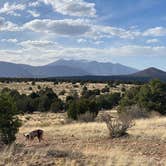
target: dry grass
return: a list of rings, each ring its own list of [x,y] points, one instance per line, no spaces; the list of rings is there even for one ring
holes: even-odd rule
[[[157,139],[166,140],[166,130],[165,132],[166,126],[166,118],[164,117],[156,117],[152,118],[147,120],[147,119],[136,120],[136,125],[131,129],[129,133],[136,136],[146,137],[150,137],[155,139],[155,138]]]
[[[118,166],[142,166],[146,165],[153,166],[159,165],[164,166],[166,162],[166,151],[165,153],[166,144],[164,140],[166,138],[165,135],[164,129],[166,126],[166,118],[160,117],[150,119],[142,120],[137,120],[136,125],[129,130],[129,136],[111,140],[109,137],[109,132],[107,128],[105,123],[100,122],[82,123],[78,123],[74,122],[70,123],[67,123],[66,114],[41,113],[37,113],[32,115],[27,115],[20,117],[23,119],[24,125],[21,127],[17,138],[16,145],[13,145],[9,148],[3,149],[0,153],[0,165],[11,165],[25,166],[50,165],[48,166],[57,165],[63,166],[65,165],[69,166],[71,165],[76,166],[89,165],[96,166],[100,165],[111,166],[117,165]],[[30,147],[25,147],[23,144],[23,133],[30,131],[38,128],[42,128],[45,132],[45,137],[48,141],[50,145],[38,144],[36,140],[34,145]]]
[[[166,160],[157,161],[152,157],[141,156],[136,154],[134,155],[130,153],[123,150],[117,149],[115,149],[110,153],[109,158],[106,163],[105,165],[108,166],[114,165],[119,166],[153,166],[162,165],[164,166],[166,162]]]
[[[65,113],[37,113],[30,115],[19,116],[23,120],[23,125],[20,129],[17,138],[16,143],[9,147],[4,148],[0,148],[0,166],[39,166],[55,166],[53,165],[62,166],[101,166],[159,166],[165,166],[166,160],[166,134],[165,130],[166,126],[166,117],[155,117],[148,119],[135,120],[135,126],[128,130],[129,135],[118,139],[110,139],[108,130],[106,124],[100,121],[100,117],[104,112],[100,112],[96,122],[84,123],[78,123],[73,121],[69,121]],[[77,83],[75,87],[72,83],[61,83],[54,85],[54,82],[36,82],[36,84],[32,86],[31,82],[23,83],[25,82],[19,83],[14,82],[9,84],[5,83],[0,83],[0,89],[7,87],[11,89],[16,89],[21,93],[29,94],[33,91],[37,91],[37,86],[40,85],[42,89],[48,87],[52,88],[58,95],[62,90],[66,91],[65,95],[59,96],[63,99],[73,91],[77,91],[79,95],[84,87]],[[28,147],[24,146],[24,138],[22,134],[41,127],[45,132],[45,137],[48,141],[49,145],[40,144],[36,141],[33,146]],[[90,89],[100,89],[104,88],[106,84],[87,83],[86,86]],[[131,88],[132,85],[129,85],[120,85],[115,88],[110,88],[110,92],[120,92],[121,88],[125,86],[126,89]],[[117,118],[116,110],[111,110],[111,115]],[[32,91],[30,91],[28,87],[32,87]]]

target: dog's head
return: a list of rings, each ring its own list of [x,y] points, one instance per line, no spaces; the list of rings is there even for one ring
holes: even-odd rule
[[[27,133],[25,134],[23,134],[26,139],[29,139],[30,135]]]

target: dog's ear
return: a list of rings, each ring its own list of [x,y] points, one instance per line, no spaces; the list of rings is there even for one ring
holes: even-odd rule
[[[24,133],[23,136],[26,137],[29,135]]]

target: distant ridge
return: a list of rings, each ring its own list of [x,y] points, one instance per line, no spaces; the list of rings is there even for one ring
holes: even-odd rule
[[[33,77],[32,73],[25,69],[20,65],[12,63],[0,61],[0,77],[17,77],[21,78],[22,76],[22,78]]]
[[[95,61],[79,60],[58,60],[58,61],[42,66],[33,66],[22,64],[18,64],[6,62],[0,62],[0,77],[7,77],[11,78],[15,77],[22,78],[38,78],[59,77],[64,77],[83,76],[91,76],[96,75],[101,76],[122,75],[126,75],[134,73],[138,71],[137,69],[134,69],[130,67],[119,64],[108,63],[104,63]]]
[[[99,75],[103,76],[118,75],[126,75],[134,73],[138,71],[139,70],[123,65],[118,63],[104,62],[91,61],[83,60],[67,60],[61,59],[57,61],[56,61],[47,65],[52,66],[61,66],[76,67],[76,68],[81,69],[88,72],[91,75]]]
[[[131,75],[137,77],[142,77],[157,78],[166,78],[166,72],[156,68],[152,67],[148,68],[144,70],[137,72],[133,74]]]

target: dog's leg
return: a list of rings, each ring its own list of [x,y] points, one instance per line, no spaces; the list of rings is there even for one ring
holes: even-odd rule
[[[35,139],[33,138],[31,142],[31,146],[34,145]]]
[[[27,139],[25,145],[27,147],[29,147],[30,143],[30,141],[31,140]]]
[[[38,138],[40,143],[41,141],[46,145],[48,145],[48,142],[45,138],[44,140],[44,135],[42,133]]]
[[[27,140],[28,142],[27,138],[25,138],[22,143],[25,147],[27,144]]]
[[[41,142],[42,140],[44,144],[47,145],[48,145],[48,140],[44,139],[42,135],[41,140]]]
[[[28,144],[27,148],[28,147],[29,147],[33,145],[34,145],[34,137],[33,139],[29,139]]]

